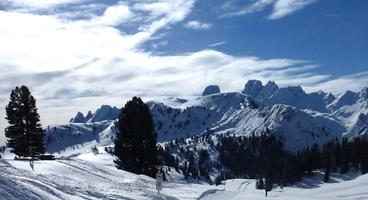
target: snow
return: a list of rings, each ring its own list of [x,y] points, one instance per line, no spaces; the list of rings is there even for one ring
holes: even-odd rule
[[[67,159],[61,159],[53,161],[35,161],[35,167],[33,172],[29,165],[29,161],[11,160],[15,156],[7,151],[4,156],[6,158],[0,161],[0,199],[94,199],[196,199],[200,194],[208,189],[209,185],[203,183],[202,184],[185,182],[183,176],[175,172],[169,172],[169,178],[170,182],[164,182],[164,189],[159,196],[155,189],[155,179],[142,175],[133,174],[116,168],[113,162],[113,156],[105,152],[102,147],[98,149],[100,153],[96,155],[90,152],[81,154],[75,157],[71,157]]]
[[[344,175],[336,174],[331,175],[330,183],[322,183],[323,173],[318,173],[311,177],[306,178],[289,187],[275,188],[269,193],[268,198],[264,197],[264,190],[255,190],[255,180],[249,179],[240,179],[226,180],[223,184],[218,186],[210,185],[204,182],[189,180],[185,180],[182,175],[174,171],[170,171],[167,176],[168,180],[164,182],[163,190],[158,195],[155,189],[155,179],[142,175],[133,174],[116,168],[113,162],[113,156],[105,152],[103,147],[98,147],[99,153],[85,152],[73,157],[51,161],[35,161],[34,171],[30,168],[29,161],[13,160],[14,155],[7,149],[0,161],[0,199],[42,199],[53,200],[66,199],[70,200],[89,199],[170,199],[189,200],[193,199],[210,200],[243,200],[276,199],[293,200],[316,199],[328,200],[333,199],[368,199],[368,175],[362,175],[352,171]]]
[[[254,133],[259,134],[268,129],[284,140],[285,146],[288,150],[295,151],[314,144],[321,144],[345,136],[349,138],[360,137],[368,134],[367,118],[368,112],[367,87],[359,93],[349,91],[337,98],[322,91],[307,94],[300,86],[295,86],[283,88],[278,87],[275,82],[269,82],[264,86],[258,80],[251,80],[246,84],[242,94],[237,92],[221,93],[210,94],[203,96],[182,98],[174,97],[147,102],[155,123],[159,143],[179,138],[186,138],[205,133],[209,130],[215,134],[230,133],[248,136]],[[72,151],[76,149],[88,149],[92,146],[103,146],[112,145],[116,130],[114,122],[121,110],[115,107],[104,105],[94,113],[89,112],[84,120],[89,119],[84,123],[73,123],[50,126],[47,130],[47,136],[51,141],[46,144],[49,152],[67,154],[63,151]],[[217,86],[208,86],[207,88],[217,88]],[[80,113],[74,119],[84,115]]]
[[[322,173],[308,178],[306,178],[292,186],[281,188],[275,188],[270,192],[266,198],[264,190],[255,190],[255,180],[247,179],[242,179],[226,180],[224,185],[220,185],[208,192],[199,199],[204,200],[215,200],[219,199],[234,200],[261,200],[266,199],[289,200],[302,200],[317,199],[321,200],[352,199],[360,200],[368,198],[368,192],[366,192],[368,188],[368,175],[359,176],[359,174],[350,172],[346,175],[332,174],[332,180],[328,183],[321,182],[322,178]]]
[[[367,135],[366,116],[368,112],[368,87],[357,93],[348,91],[337,98],[331,94],[320,91],[307,93],[299,86],[293,86],[282,88],[270,80],[264,87],[261,81],[251,80],[246,83],[242,93],[235,92],[225,93],[220,93],[219,86],[211,85],[206,88],[204,96],[182,98],[174,97],[147,102],[155,122],[159,141],[163,142],[178,138],[185,138],[204,133],[210,130],[216,134],[228,132],[244,135],[262,132],[267,128],[275,132],[289,144],[290,150],[297,150],[294,146],[302,148],[314,143],[321,144],[335,137],[340,138],[344,136],[350,138]],[[84,119],[85,123],[73,123],[55,126],[61,130],[65,127],[74,126],[72,133],[67,134],[68,130],[64,131],[64,135],[72,135],[80,140],[79,143],[87,143],[98,146],[111,144],[116,132],[113,120],[118,117],[121,110],[111,106],[104,105],[94,113],[89,112]],[[77,143],[67,142],[64,149],[73,148],[84,148]],[[97,127],[97,136],[93,136],[91,127]],[[84,114],[80,113],[73,119],[77,119]],[[52,130],[47,133],[54,138]],[[54,143],[64,143],[55,139]],[[68,141],[74,141],[70,137]],[[63,149],[59,147],[58,151]]]
[[[93,113],[89,111],[86,115],[80,112],[69,123],[47,126],[45,142],[46,151],[55,155],[58,159],[54,161],[35,161],[35,171],[31,170],[28,161],[13,160],[14,156],[7,149],[0,160],[0,199],[224,199],[228,200],[239,199],[349,199],[368,199],[368,176],[351,172],[346,175],[333,174],[330,183],[322,183],[322,174],[307,178],[290,187],[276,188],[269,194],[269,198],[264,198],[264,191],[255,189],[255,180],[243,179],[227,180],[225,185],[212,186],[205,182],[184,179],[183,175],[175,171],[169,172],[161,196],[155,190],[155,179],[116,169],[113,156],[105,152],[105,147],[112,147],[116,132],[115,122],[121,110],[113,106],[103,105]],[[234,92],[222,93],[214,86],[203,96],[181,98],[173,97],[147,102],[156,125],[159,142],[163,143],[173,139],[189,137],[206,133],[210,130],[214,135],[228,133],[247,136],[262,133],[267,129],[284,140],[285,149],[293,151],[315,144],[322,144],[331,140],[345,136],[349,138],[368,136],[368,89],[364,88],[360,93],[348,91],[337,98],[322,91],[307,93],[300,87],[279,88],[275,82],[268,82],[264,87],[260,81],[252,80],[247,83],[242,93]],[[99,154],[92,153],[91,148],[97,146]],[[204,143],[194,147],[209,149]],[[215,159],[216,152],[210,152],[210,157]]]

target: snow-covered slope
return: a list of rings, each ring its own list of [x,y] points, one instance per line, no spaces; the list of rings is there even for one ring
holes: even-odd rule
[[[29,165],[29,161],[13,160],[14,155],[8,152],[5,154],[4,159],[0,159],[0,199],[9,200],[23,199],[32,200],[75,200],[90,199],[94,200],[103,199],[112,199],[116,200],[125,199],[145,200],[160,199],[172,200],[181,199],[197,199],[200,194],[208,189],[209,184],[196,184],[184,181],[184,177],[176,172],[170,172],[167,179],[171,182],[164,183],[164,190],[158,196],[155,186],[155,179],[142,175],[133,174],[116,168],[113,162],[113,157],[109,154],[103,151],[103,148],[99,148],[99,153],[95,154],[88,152],[83,153],[78,156],[51,161],[34,161],[34,172]]]
[[[321,174],[306,178],[290,187],[280,188],[276,188],[270,192],[266,198],[264,190],[255,190],[255,180],[249,179],[238,179],[228,180],[224,182],[224,185],[217,186],[216,188],[203,193],[199,200],[217,200],[221,199],[232,200],[262,200],[266,199],[289,200],[308,200],[312,199],[325,200],[344,200],[342,199],[357,200],[368,199],[368,194],[366,191],[368,188],[368,175],[364,175],[360,176],[356,173],[351,172],[345,175],[335,174],[332,175],[332,180],[328,183],[321,182],[322,178],[322,174]]]
[[[0,199],[40,199],[54,200],[107,199],[111,200],[124,199],[149,200],[153,199],[174,200],[193,200],[197,199],[206,200],[247,200],[270,199],[292,200],[317,199],[326,200],[339,199],[360,200],[368,198],[368,175],[361,175],[354,172],[350,172],[344,175],[332,174],[330,183],[321,182],[323,174],[319,174],[304,179],[289,187],[276,188],[269,192],[268,197],[264,197],[264,190],[255,190],[255,180],[249,179],[240,179],[226,180],[224,185],[212,186],[202,182],[195,183],[185,180],[183,176],[175,171],[169,171],[167,176],[168,181],[163,183],[163,189],[158,195],[155,189],[155,179],[142,175],[138,175],[116,169],[113,162],[113,157],[100,148],[97,154],[90,152],[85,152],[77,156],[51,161],[34,161],[34,172],[29,166],[29,161],[13,160],[14,155],[7,151],[0,161]]]
[[[46,150],[49,153],[63,155],[63,156],[81,153],[87,151],[89,151],[91,147],[96,146],[104,146],[111,145],[113,142],[115,131],[114,121],[110,120],[103,121],[92,123],[73,123],[62,125],[52,125],[47,127],[46,132],[45,142]]]
[[[348,91],[342,95],[330,104],[328,108],[333,115],[345,124],[347,130],[346,131],[345,136],[351,138],[361,136],[368,137],[368,121],[367,117],[368,113],[368,88],[364,88],[361,92],[357,93],[352,92]]]

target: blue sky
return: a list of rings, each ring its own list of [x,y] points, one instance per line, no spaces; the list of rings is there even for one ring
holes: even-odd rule
[[[169,96],[191,96],[200,94],[205,86],[211,84],[218,84],[223,91],[241,91],[248,79],[258,79],[264,82],[272,80],[282,86],[293,85],[301,85],[308,92],[316,91],[320,89],[339,95],[347,89],[357,91],[368,85],[368,1],[364,0],[227,0],[153,0],[141,1],[135,0],[125,1],[107,0],[103,1],[89,0],[4,0],[0,2],[0,55],[0,114],[4,116],[4,110],[11,89],[22,84],[29,86],[37,99],[44,124],[59,123],[66,122],[75,112],[93,110],[103,104],[122,106],[126,100],[135,95],[141,96],[145,99]],[[0,121],[0,127],[6,127],[6,121]]]
[[[337,76],[352,73],[356,73],[368,70],[368,36],[368,1],[360,0],[347,1],[343,0],[333,0],[317,1],[294,13],[277,20],[268,20],[267,18],[272,10],[272,5],[259,12],[240,16],[218,18],[222,11],[220,7],[222,1],[210,1],[206,0],[198,2],[192,13],[188,16],[188,20],[200,20],[212,24],[211,30],[205,31],[199,31],[195,32],[187,30],[179,25],[172,29],[168,38],[168,45],[161,49],[165,52],[178,52],[197,51],[212,43],[227,41],[224,45],[218,46],[216,49],[232,55],[253,55],[264,58],[286,57],[288,58],[308,60],[313,61],[321,66],[317,71],[321,73],[327,73]],[[246,5],[248,1],[239,1],[238,5]]]

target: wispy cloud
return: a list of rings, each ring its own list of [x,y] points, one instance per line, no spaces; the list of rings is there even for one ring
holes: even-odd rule
[[[309,5],[316,2],[318,0],[278,0],[274,3],[273,8],[273,12],[269,15],[269,19],[271,19],[273,20],[282,18],[295,12],[302,9],[308,5]]]
[[[215,47],[223,45],[227,43],[227,41],[220,41],[222,42],[218,42],[210,44],[209,47]]]
[[[54,9],[61,6],[69,5],[73,5],[93,1],[91,0],[1,0],[0,5],[2,5],[8,8],[9,9],[18,9],[18,11],[41,11],[41,10],[45,11]]]
[[[316,2],[318,0],[254,0],[252,3],[244,5],[239,6],[233,5],[228,2],[224,4],[225,5],[221,7],[224,9],[225,13],[220,15],[220,18],[229,17],[240,16],[262,11],[266,9],[267,7],[272,6],[273,8],[272,13],[268,15],[268,19],[273,20],[282,18],[306,7],[306,6]]]
[[[185,22],[184,27],[185,27],[189,29],[198,30],[209,30],[212,26],[212,24],[210,23],[206,23],[198,21],[190,21],[186,23]]]

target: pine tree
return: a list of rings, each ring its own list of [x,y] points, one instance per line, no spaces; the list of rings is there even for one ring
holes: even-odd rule
[[[259,189],[260,190],[265,188],[263,180],[263,178],[261,178],[257,180],[256,183],[256,189]]]
[[[331,162],[330,159],[327,159],[326,161],[326,165],[324,177],[324,182],[328,182],[330,179]]]
[[[325,167],[324,182],[328,182],[330,180],[330,176],[332,161],[331,162],[332,158],[332,153],[331,153],[333,149],[333,147],[332,149],[333,143],[327,143],[324,148],[324,155]]]
[[[44,132],[41,125],[40,121],[40,117],[37,110],[35,98],[31,94],[29,90],[25,85],[20,87],[16,87],[11,93],[10,97],[10,101],[6,108],[6,118],[9,124],[9,125],[5,130],[5,134],[8,139],[7,144],[9,147],[13,148],[14,153],[20,156],[29,156],[29,149],[31,148],[33,152],[33,155],[37,155],[44,154],[45,150],[43,144]]]
[[[272,190],[273,186],[273,181],[270,175],[267,175],[265,179],[265,184],[264,188],[265,190],[265,194],[266,198],[268,196],[268,192],[270,192]]]
[[[127,102],[117,122],[118,131],[115,143],[114,152],[117,158],[115,162],[118,168],[138,174],[143,174],[154,177],[157,171],[158,160],[157,157],[157,135],[155,131],[154,124],[149,108],[140,98],[134,97],[132,100]]]
[[[366,139],[362,139],[361,144],[361,154],[360,152],[361,156],[360,167],[362,174],[364,174],[368,173],[368,140]]]
[[[19,154],[24,151],[23,147],[26,146],[25,141],[25,139],[23,131],[23,127],[22,118],[20,114],[19,106],[20,104],[19,99],[17,94],[19,94],[19,88],[17,87],[11,92],[9,104],[6,107],[6,120],[8,121],[9,125],[5,130],[5,135],[8,139],[7,142],[7,146],[13,148],[13,152],[17,154]]]
[[[347,139],[348,138],[343,138],[341,146],[341,154],[340,169],[340,173],[343,174],[344,174],[349,170],[350,166],[349,167],[351,155],[351,150],[350,145]]]

